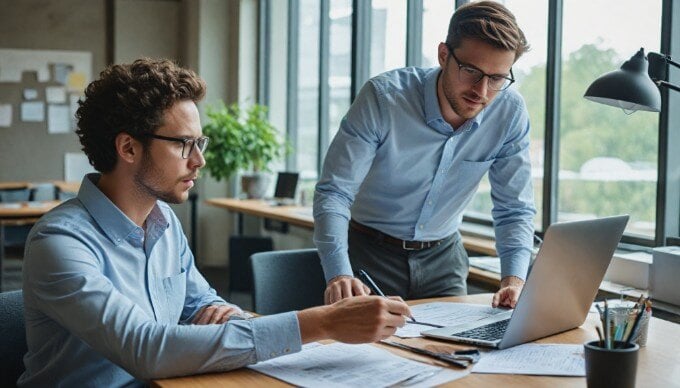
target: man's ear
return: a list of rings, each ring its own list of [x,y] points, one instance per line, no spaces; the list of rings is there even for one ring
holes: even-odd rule
[[[142,150],[142,146],[140,142],[127,133],[122,132],[117,135],[115,139],[115,143],[116,151],[121,162],[131,164],[133,163],[141,157]]]
[[[446,65],[448,58],[449,54],[449,50],[447,46],[444,42],[440,42],[438,48],[438,61],[441,68],[444,69]]]

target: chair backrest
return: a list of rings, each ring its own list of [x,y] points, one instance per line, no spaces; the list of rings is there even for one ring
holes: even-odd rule
[[[0,190],[0,202],[14,202],[29,201],[31,192],[30,188],[25,188],[21,189],[6,189]]]
[[[0,293],[0,361],[0,386],[5,387],[11,387],[16,386],[16,381],[24,370],[23,357],[27,350],[24,319],[24,307],[22,291],[13,291],[9,292]]]
[[[229,240],[229,295],[231,298],[231,292],[238,291],[252,292],[252,274],[250,262],[250,256],[259,252],[273,251],[273,241],[271,237],[267,236],[240,236],[231,236]]]
[[[272,314],[294,310],[298,310],[323,304],[323,296],[326,284],[317,249],[304,249],[302,250],[275,251],[252,254],[251,260],[253,274],[253,303],[254,311],[259,314]]]
[[[42,201],[55,200],[57,197],[57,190],[53,183],[35,183],[31,185],[30,200],[33,201]]]

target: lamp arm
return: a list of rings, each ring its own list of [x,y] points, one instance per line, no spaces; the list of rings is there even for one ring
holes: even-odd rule
[[[666,56],[666,62],[678,68],[680,68],[680,63],[673,61],[670,56]]]
[[[680,86],[675,85],[671,83],[661,80],[657,81],[656,80],[657,85],[666,87],[673,90],[680,92]]]

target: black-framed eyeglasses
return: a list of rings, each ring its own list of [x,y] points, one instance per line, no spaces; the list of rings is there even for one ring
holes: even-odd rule
[[[458,75],[461,82],[472,85],[481,81],[484,77],[488,77],[488,87],[495,91],[502,91],[507,89],[515,81],[513,72],[511,67],[509,76],[500,75],[496,74],[496,75],[487,74],[480,70],[467,64],[462,63],[455,55],[453,49],[447,46],[449,52],[456,62],[459,69]]]
[[[185,138],[171,137],[153,134],[147,134],[146,137],[157,139],[182,143],[183,146],[181,155],[183,159],[188,159],[191,155],[195,147],[203,154],[207,147],[209,142],[209,138],[204,136],[197,138]]]

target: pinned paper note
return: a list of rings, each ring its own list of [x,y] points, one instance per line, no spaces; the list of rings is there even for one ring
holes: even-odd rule
[[[34,100],[38,97],[38,93],[36,89],[31,88],[27,88],[23,90],[23,96],[26,101]]]
[[[40,101],[35,101],[31,102],[23,102],[21,105],[21,120],[25,122],[41,122],[45,120],[44,106],[44,102]]]
[[[48,133],[52,134],[67,133],[69,132],[71,127],[69,113],[69,106],[65,105],[54,105],[50,104],[48,107]]]
[[[0,104],[0,127],[10,127],[12,123],[12,105],[8,104]]]
[[[85,74],[81,72],[70,72],[67,78],[67,87],[70,92],[82,92],[85,88],[87,82],[87,78]]]
[[[52,86],[46,87],[45,94],[47,103],[57,103],[61,104],[66,102],[66,91],[64,87],[58,86]]]

